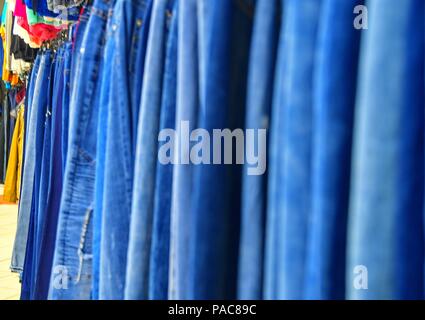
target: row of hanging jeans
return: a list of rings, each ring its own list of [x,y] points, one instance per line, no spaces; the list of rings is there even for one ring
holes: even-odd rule
[[[425,3],[421,0],[401,0],[391,7],[386,0],[97,0],[85,3],[71,41],[55,50],[41,50],[34,63],[27,87],[25,145],[18,227],[11,268],[22,273],[22,299],[420,299],[424,299],[424,171]],[[251,163],[215,164],[193,163],[192,156],[198,141],[183,138],[199,128],[212,135],[216,129],[267,129],[267,149],[252,145],[256,155],[266,151],[266,169],[258,175],[249,175]],[[164,155],[177,161],[165,164],[160,161],[162,146],[175,145],[175,153]],[[176,130],[175,140],[161,139],[164,130]],[[363,27],[355,24],[361,10]]]

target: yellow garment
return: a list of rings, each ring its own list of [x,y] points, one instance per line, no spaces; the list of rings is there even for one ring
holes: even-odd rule
[[[24,108],[20,107],[18,110],[17,118],[11,143],[11,147],[7,169],[5,182],[4,189],[4,193],[3,200],[9,202],[15,202],[19,200],[20,192],[21,175],[22,167],[23,153],[24,131]]]

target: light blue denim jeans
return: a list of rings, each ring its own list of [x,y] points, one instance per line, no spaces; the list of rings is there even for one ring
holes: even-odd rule
[[[130,222],[134,169],[134,161],[137,120],[139,113],[141,89],[143,74],[150,13],[150,1],[142,0],[136,1],[118,0],[114,7],[112,40],[114,48],[109,63],[111,76],[110,92],[117,92],[121,94],[110,94],[106,107],[107,119],[105,129],[106,138],[104,159],[103,196],[101,207],[101,231],[99,281],[99,299],[123,299],[125,287],[127,262],[127,256]],[[122,154],[118,158],[117,154]]]
[[[351,198],[349,221],[349,234],[347,251],[346,290],[348,299],[424,299],[424,232],[423,228],[424,138],[424,15],[425,3],[420,0],[404,0],[391,7],[386,0],[366,1],[369,9],[369,27],[362,40],[358,97],[356,106]]]
[[[25,157],[22,176],[22,187],[19,208],[18,221],[11,263],[11,268],[13,271],[20,272],[23,270],[26,250],[29,226],[30,216],[33,197],[35,173],[35,161],[37,150],[41,152],[37,146],[37,141],[36,137],[40,135],[43,129],[38,119],[43,120],[45,115],[43,109],[40,105],[41,95],[45,97],[44,87],[48,80],[47,79],[49,75],[46,71],[48,62],[46,54],[39,54],[33,69],[31,86],[28,91],[31,95],[31,101],[29,105],[28,121],[27,128],[25,146]]]
[[[283,0],[283,30],[281,35],[275,92],[272,115],[270,162],[269,181],[268,219],[267,226],[265,298],[270,299],[300,299],[304,297],[305,268],[308,234],[310,228],[311,210],[311,171],[313,128],[313,80],[320,7],[323,1],[311,0]]]
[[[171,203],[169,277],[168,298],[173,299],[189,299],[189,283],[192,272],[189,257],[193,243],[190,238],[193,221],[191,210],[191,202],[193,183],[193,167],[190,163],[180,164],[181,160],[189,157],[189,153],[185,148],[179,149],[182,145],[181,136],[179,133],[175,141],[175,147],[177,151],[175,155],[176,163],[173,167],[173,179]],[[177,85],[176,117],[175,124],[176,132],[181,132],[182,121],[189,121],[189,131],[197,127],[197,114],[199,106],[199,90],[198,82],[199,78],[198,65],[199,60],[198,53],[198,28],[197,17],[199,0],[186,0],[179,3],[178,22]]]
[[[147,299],[149,292],[149,272],[154,208],[155,176],[157,160],[158,142],[160,119],[163,77],[168,29],[167,19],[169,19],[175,2],[174,0],[157,0],[153,5],[151,22],[145,62],[145,66],[138,126],[137,143],[135,158],[135,162],[132,207],[130,225],[130,233],[128,249],[125,297],[127,299]]]
[[[251,47],[248,80],[247,105],[245,125],[245,129],[268,129],[270,120],[270,112],[272,101],[279,30],[280,13],[280,0],[257,0],[254,25]],[[238,287],[238,299],[263,299],[263,290],[264,244],[267,198],[267,171],[264,175],[256,176],[248,175],[249,164],[245,163],[242,179],[243,183],[242,198],[241,233],[239,252]]]

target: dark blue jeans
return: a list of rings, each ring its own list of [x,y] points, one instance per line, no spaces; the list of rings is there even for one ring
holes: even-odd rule
[[[34,299],[40,299],[44,300],[48,298],[48,293],[51,275],[58,218],[63,179],[62,144],[62,123],[63,97],[65,90],[65,73],[68,72],[65,59],[65,55],[71,49],[68,43],[59,49],[56,58],[56,69],[53,88],[52,107],[52,129],[49,182],[49,187],[47,195],[45,216],[44,223],[44,229],[40,243],[40,253],[38,269],[36,280],[36,286],[34,295]]]
[[[354,112],[357,84],[357,70],[361,31],[353,28],[353,8],[364,2],[357,0],[342,1],[334,0],[324,0],[321,10],[321,16],[316,53],[314,88],[314,145],[312,159],[312,181],[311,228],[309,232],[309,238],[306,264],[305,299],[345,299],[346,244],[351,166],[352,135],[354,120]]]
[[[196,299],[231,299],[237,297],[237,267],[239,247],[239,230],[241,206],[241,179],[242,165],[201,164],[194,167],[194,184],[191,206],[193,221],[190,235],[193,245],[190,260],[193,268],[191,279],[187,285],[190,291],[189,298]],[[227,128],[231,130],[244,127],[246,92],[246,83],[254,8],[253,1],[204,0],[197,3],[203,8],[199,17],[200,29],[200,82],[201,101],[198,116],[198,126],[212,134],[213,130]],[[189,223],[182,220],[182,224]]]
[[[26,146],[34,148],[31,153],[35,157],[27,160],[28,165],[32,160],[34,169],[32,179],[33,185],[33,189],[31,193],[31,204],[29,208],[29,212],[26,212],[28,219],[28,227],[26,237],[25,259],[22,278],[21,299],[31,299],[35,288],[35,284],[38,262],[38,232],[41,228],[38,225],[38,206],[40,191],[41,171],[43,156],[43,152],[46,124],[47,109],[50,101],[49,97],[51,73],[53,69],[52,62],[51,51],[47,49],[42,55],[38,74],[35,86],[31,109],[31,117],[29,126],[36,129],[34,136],[31,140],[31,145]],[[30,170],[27,171],[29,176]],[[49,130],[47,127],[47,135]],[[23,214],[22,210],[19,214]]]

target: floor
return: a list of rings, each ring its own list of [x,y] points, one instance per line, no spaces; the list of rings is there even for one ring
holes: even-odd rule
[[[10,272],[9,268],[16,228],[18,206],[15,204],[6,204],[2,202],[3,186],[0,184],[0,300],[18,300],[20,293],[20,287],[18,275]]]

